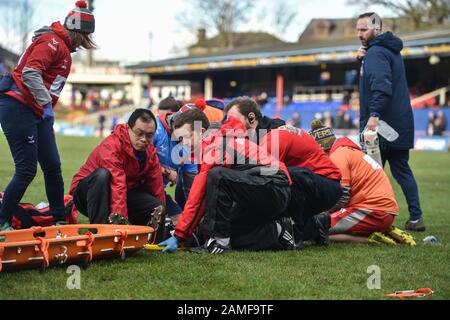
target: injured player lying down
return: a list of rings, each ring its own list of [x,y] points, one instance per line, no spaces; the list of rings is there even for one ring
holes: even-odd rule
[[[344,190],[344,194],[336,206],[330,211],[331,219],[329,237],[331,241],[360,243],[379,242],[395,244],[391,238],[382,232],[390,231],[395,217],[399,212],[398,207],[390,181],[380,165],[368,155],[362,152],[361,148],[348,138],[341,138],[337,140],[330,128],[324,127],[320,121],[316,120],[312,125],[311,133],[322,147],[329,154],[331,159],[340,170],[342,175],[341,184]]]

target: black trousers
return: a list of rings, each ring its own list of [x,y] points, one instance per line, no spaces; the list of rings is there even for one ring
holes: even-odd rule
[[[327,211],[333,207],[338,201],[342,194],[342,189],[339,181],[330,179],[317,174],[306,168],[293,167],[289,167],[288,170],[293,182],[291,200],[288,207],[287,214],[295,221],[295,238],[300,239],[307,240],[311,237],[309,227],[313,216],[322,212]]]
[[[109,224],[108,220],[110,213],[110,188],[111,174],[106,168],[98,168],[87,177],[80,181],[73,195],[75,205],[82,214],[88,217],[91,224]],[[129,222],[134,225],[147,225],[151,217],[151,214],[156,207],[163,204],[161,200],[153,196],[146,191],[138,188],[128,192],[127,196],[128,218]]]
[[[245,171],[240,171],[217,166],[208,173],[206,197],[206,214],[200,229],[209,237],[224,238],[230,238],[230,246],[235,249],[257,250],[280,249],[276,223],[276,219],[282,217],[290,198],[290,189],[286,179],[286,183],[274,182],[273,177],[261,175],[252,175]]]
[[[410,216],[410,220],[416,220],[422,218],[422,212],[420,204],[418,187],[413,173],[409,165],[409,150],[404,150],[392,149],[388,147],[381,149],[381,154],[384,168],[385,162],[389,163],[392,175],[401,187],[406,199]]]

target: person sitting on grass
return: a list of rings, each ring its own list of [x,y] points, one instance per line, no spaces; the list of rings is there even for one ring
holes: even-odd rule
[[[156,119],[152,112],[146,109],[136,109],[131,115],[127,124],[118,124],[112,134],[101,142],[92,152],[85,163],[73,178],[69,193],[73,196],[75,205],[80,212],[89,218],[91,224],[122,224],[149,225],[157,229],[164,221],[164,209],[165,199],[163,181],[160,163],[157,156],[155,148],[152,143],[153,136],[156,130]]]
[[[396,244],[395,240],[412,244],[412,237],[400,230],[392,227],[393,222],[399,211],[392,186],[382,167],[368,155],[362,152],[361,148],[348,138],[341,138],[337,140],[331,129],[322,125],[321,120],[314,120],[311,126],[311,134],[327,153],[340,170],[342,175],[341,184],[343,188],[343,195],[335,207],[330,210],[331,223],[329,232],[331,241],[340,242],[363,243],[377,243]]]
[[[176,185],[176,189],[180,191],[175,194],[175,202],[170,195],[166,193],[166,212],[175,226],[183,209],[185,200],[188,196],[194,179],[198,172],[198,168],[197,164],[186,160],[190,160],[190,150],[186,151],[178,141],[172,139],[174,129],[173,125],[176,119],[182,117],[184,112],[196,107],[192,105],[185,105],[176,112],[172,112],[161,114],[156,118],[157,123],[157,127],[155,135],[153,139],[153,143],[157,150],[158,157],[162,166],[162,171],[164,179],[164,185]],[[210,124],[205,114],[198,109],[200,111],[195,113],[195,117],[194,121],[198,121],[206,131]]]

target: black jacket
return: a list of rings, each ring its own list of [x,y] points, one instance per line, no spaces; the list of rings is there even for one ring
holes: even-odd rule
[[[386,32],[372,40],[369,44],[366,55],[362,63],[360,73],[360,130],[363,131],[371,114],[377,114],[381,119],[385,121],[399,133],[399,138],[393,142],[382,141],[388,146],[397,149],[408,149],[413,148],[414,142],[414,123],[403,59],[400,53],[403,48],[403,44],[401,40],[390,32]]]

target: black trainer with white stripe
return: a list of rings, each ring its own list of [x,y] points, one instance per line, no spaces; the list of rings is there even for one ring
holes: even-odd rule
[[[279,237],[279,241],[282,246],[285,250],[294,250],[295,248],[295,244],[292,221],[290,218],[283,218],[279,220],[276,222],[280,224],[282,229]]]
[[[218,243],[216,239],[212,238],[209,238],[203,246],[195,248],[191,248],[189,251],[191,252],[198,253],[223,254],[231,249],[227,246],[223,246]]]

